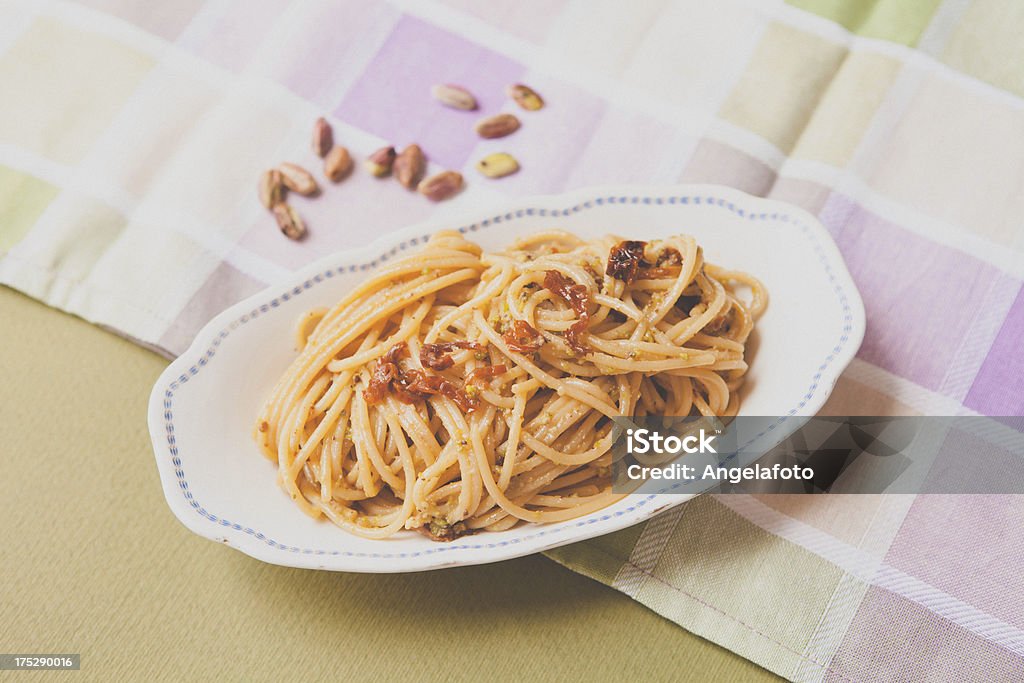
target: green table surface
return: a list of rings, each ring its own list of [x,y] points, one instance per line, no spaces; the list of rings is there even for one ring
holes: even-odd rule
[[[569,571],[539,555],[488,565],[414,574],[359,575],[284,568],[265,564],[192,534],[176,521],[163,499],[145,422],[148,393],[167,360],[114,335],[0,286],[0,526],[4,547],[0,561],[0,653],[82,653],[81,672],[2,672],[12,680],[59,676],[64,680],[486,680],[775,680],[774,675],[654,614],[618,592]]]

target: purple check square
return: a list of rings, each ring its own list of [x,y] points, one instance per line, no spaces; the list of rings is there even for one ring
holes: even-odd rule
[[[479,141],[473,126],[480,117],[498,113],[507,101],[504,89],[521,78],[525,68],[513,60],[417,19],[406,16],[397,22],[389,36],[334,112],[340,119],[391,142],[399,148],[411,143],[419,144],[431,160],[445,167],[459,169],[464,165]],[[450,82],[469,89],[478,99],[478,111],[462,111],[444,107],[430,96],[431,85]]]
[[[1001,416],[1024,415],[1024,288],[1022,288],[1008,314],[965,400],[965,405],[985,415]]]
[[[924,238],[878,216],[839,194],[833,194],[820,213],[820,218],[836,239],[863,299],[867,315],[867,330],[859,357],[931,390],[949,393],[948,378],[974,370],[966,364],[971,356],[962,350],[991,345],[992,335],[981,322],[996,307],[1009,305],[1003,293],[1016,290],[1013,280],[991,265],[962,252]],[[953,398],[961,400],[964,390]]]
[[[1018,522],[1024,515],[1024,495],[952,495],[930,494],[916,497],[886,557],[886,563],[952,596],[1019,628],[1024,628],[1024,612],[1020,609],[1024,596],[1024,575],[1020,570],[1020,548],[1024,547],[1024,527]]]

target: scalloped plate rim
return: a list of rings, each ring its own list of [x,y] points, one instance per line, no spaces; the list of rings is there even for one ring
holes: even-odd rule
[[[290,291],[329,269],[378,260],[403,242],[446,228],[481,223],[481,216],[499,216],[530,208],[558,207],[564,211],[598,199],[678,197],[685,195],[713,195],[734,205],[756,205],[762,214],[770,212],[799,218],[818,237],[830,267],[853,312],[852,330],[841,353],[822,371],[819,390],[806,406],[812,415],[825,403],[841,373],[853,358],[862,342],[866,325],[863,302],[835,242],[817,218],[801,208],[775,200],[752,196],[730,187],[702,184],[654,186],[636,185],[609,185],[509,200],[499,210],[467,209],[456,216],[434,219],[383,234],[368,245],[329,254],[223,311],[202,327],[186,351],[172,361],[155,382],[149,401],[148,424],[165,500],[177,519],[189,530],[212,541],[225,544],[259,560],[283,566],[350,572],[381,573],[420,571],[512,559],[613,532],[644,521],[693,497],[680,494],[642,494],[648,501],[639,503],[636,514],[620,514],[608,519],[607,508],[575,520],[552,525],[537,525],[537,533],[515,542],[488,544],[488,548],[446,544],[452,552],[406,554],[389,552],[383,557],[291,552],[273,546],[233,526],[223,526],[203,516],[188,502],[177,476],[166,429],[164,401],[166,390],[197,364],[220,335],[249,312]],[[646,207],[650,202],[610,202]],[[463,537],[477,540],[485,535]],[[605,517],[604,523],[591,519]]]

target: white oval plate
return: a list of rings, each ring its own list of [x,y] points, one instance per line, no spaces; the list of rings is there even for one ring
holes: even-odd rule
[[[190,348],[168,367],[154,386],[149,407],[149,427],[166,500],[178,519],[193,532],[270,563],[298,567],[361,572],[404,572],[483,563],[517,557],[612,532],[640,522],[691,497],[681,493],[634,494],[605,509],[571,521],[468,536],[449,543],[436,543],[415,532],[404,532],[385,540],[358,539],[326,522],[308,519],[275,483],[276,467],[259,452],[251,438],[253,419],[278,378],[294,357],[292,328],[301,314],[312,307],[331,306],[380,262],[412,252],[435,230],[457,227],[489,250],[502,248],[519,236],[544,229],[563,228],[588,239],[610,233],[633,239],[652,239],[682,232],[696,236],[710,262],[757,275],[768,288],[771,302],[756,331],[756,344],[740,414],[764,416],[804,416],[816,414],[861,343],[865,327],[864,307],[840,254],[826,230],[813,216],[797,208],[718,186],[671,186],[663,187],[603,187],[516,201],[499,211],[478,211],[463,220],[423,224],[385,235],[369,247],[331,255],[221,313],[200,331]]]

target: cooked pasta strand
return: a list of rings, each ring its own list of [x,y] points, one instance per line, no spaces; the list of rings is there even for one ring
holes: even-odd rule
[[[645,243],[610,237],[588,242],[559,230],[530,236],[497,253],[487,253],[455,231],[437,233],[421,252],[378,271],[333,308],[316,310],[303,317],[296,331],[297,357],[279,381],[256,421],[255,438],[266,455],[278,464],[278,482],[303,510],[366,538],[384,538],[404,529],[419,529],[438,541],[479,530],[502,531],[520,524],[563,521],[603,508],[622,497],[610,488],[612,417],[649,414],[734,416],[739,407],[738,393],[747,369],[746,343],[767,302],[766,288],[753,276],[707,264],[694,238],[682,235]]]

